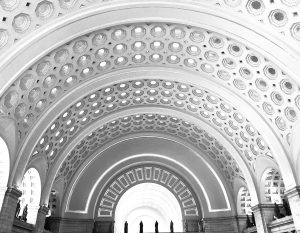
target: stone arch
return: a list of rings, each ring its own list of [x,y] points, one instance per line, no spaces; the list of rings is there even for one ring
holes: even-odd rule
[[[0,212],[1,210],[1,209],[5,192],[6,192],[9,175],[10,161],[8,148],[6,142],[0,137]]]
[[[224,135],[237,146],[247,162],[249,166],[253,169],[253,165],[258,155],[273,157],[271,151],[259,132],[244,115],[228,102],[212,92],[186,83],[165,80],[153,79],[139,79],[126,81],[107,86],[89,94],[77,101],[66,109],[60,115],[49,127],[36,145],[32,155],[45,154],[49,165],[53,162],[58,155],[58,147],[69,143],[79,130],[84,128],[91,122],[122,109],[127,109],[131,107],[138,107],[155,105],[165,107],[173,107],[180,111],[184,111],[192,115],[196,116],[224,132]],[[150,97],[144,97],[141,93],[153,92]],[[241,138],[237,137],[235,133],[238,129]],[[127,96],[134,96],[136,97],[125,99]],[[59,127],[62,122],[64,127]],[[102,106],[100,110],[98,106]],[[89,108],[90,104],[93,107]]]
[[[173,137],[158,136],[155,134],[139,134],[119,138],[106,145],[95,152],[88,161],[85,161],[82,165],[83,170],[77,170],[65,192],[63,211],[62,215],[66,217],[78,213],[78,209],[82,213],[87,213],[90,218],[94,217],[96,203],[99,195],[109,179],[124,169],[147,162],[148,163],[157,164],[171,167],[181,172],[182,177],[189,181],[195,191],[202,208],[201,212],[209,216],[216,212],[235,213],[235,209],[233,209],[231,204],[233,200],[229,193],[230,189],[226,184],[224,179],[217,170],[215,175],[203,158],[197,155],[198,153],[194,146],[189,145]],[[81,191],[83,186],[87,189],[92,191],[84,195]],[[101,161],[108,159],[111,158],[108,166]],[[80,203],[77,201],[79,196],[83,200],[89,200]],[[189,158],[189,160],[182,158],[183,153]],[[212,179],[217,185],[211,186]],[[163,146],[168,145],[168,150]],[[93,182],[88,182],[93,177]],[[189,165],[194,163],[194,167]],[[65,200],[69,200],[67,204]]]
[[[60,15],[67,15],[76,10],[90,6],[94,6],[96,8],[101,8],[103,2],[99,1],[87,2],[79,1],[73,1],[69,3],[59,2],[59,4],[55,4],[51,1],[39,0],[28,9],[27,5],[21,6],[18,7],[17,3],[12,4],[4,1],[1,5],[4,10],[4,17],[9,18],[14,18],[13,22],[16,20],[22,20],[27,23],[23,25],[19,25],[14,23],[7,25],[8,29],[1,29],[2,33],[1,38],[2,42],[0,45],[1,52],[7,51],[14,44],[16,39],[23,41],[23,37],[30,33],[35,32],[36,29],[42,25],[56,19]],[[300,39],[297,30],[299,23],[289,18],[292,12],[293,7],[297,5],[297,2],[282,1],[278,3],[278,8],[285,8],[285,11],[271,9],[260,0],[256,1],[249,1],[244,5],[241,1],[235,2],[225,1],[217,1],[213,2],[207,1],[199,1],[198,4],[208,7],[218,7],[228,12],[228,14],[233,15],[237,13],[242,15],[247,18],[251,17],[263,24],[268,28],[268,26],[276,26],[274,31],[277,33],[283,38],[289,39],[292,44],[298,45],[296,41]],[[275,14],[279,15],[280,19],[274,17]],[[15,33],[8,34],[8,31]],[[1,28],[4,23],[1,23],[0,26]],[[34,14],[34,22],[32,19]],[[31,22],[34,26],[30,26]],[[109,3],[115,3],[113,1]],[[268,18],[270,20],[264,20]]]
[[[131,25],[120,25],[91,33],[78,38],[53,51],[50,56],[46,56],[21,75],[15,85],[19,91],[23,89],[31,93],[27,99],[21,101],[17,91],[11,89],[7,90],[2,101],[3,106],[9,114],[14,115],[19,125],[19,135],[22,140],[44,109],[65,92],[70,90],[83,80],[112,70],[125,68],[129,66],[152,65],[162,65],[174,67],[179,67],[211,77],[212,76],[218,77],[220,81],[227,85],[233,86],[233,91],[247,99],[250,105],[257,109],[258,107],[255,103],[260,103],[263,110],[259,112],[265,119],[270,119],[278,134],[286,141],[289,130],[295,121],[300,111],[297,105],[300,100],[295,92],[297,85],[292,78],[284,74],[278,67],[256,51],[249,48],[244,45],[215,32],[188,25],[176,24],[168,24],[163,22],[149,23],[145,22]],[[29,114],[19,114],[21,110],[25,110],[29,102],[36,102],[35,111]],[[288,101],[290,94],[295,98],[296,106],[286,106]],[[283,116],[275,114],[276,105],[283,105]],[[264,78],[256,78],[254,87],[252,80],[257,72],[262,73]],[[35,85],[31,84],[36,75],[44,77]],[[271,82],[266,80],[279,80],[279,88],[274,88]],[[49,93],[48,97],[43,99],[39,97],[40,93],[47,90]],[[55,83],[59,77],[63,77],[63,85]],[[238,70],[241,78],[235,78],[236,74],[233,70]],[[163,55],[160,51],[167,48],[167,55]],[[151,55],[145,54],[146,49],[151,49]],[[244,92],[249,86],[253,86],[248,92]],[[145,41],[141,38],[150,37],[149,41]],[[268,99],[261,103],[262,96]],[[267,90],[272,92],[268,95],[264,95]],[[227,57],[221,60],[223,52]],[[139,35],[135,30],[141,31]],[[53,72],[54,67],[58,72]],[[134,52],[134,56],[128,55]],[[91,53],[87,50],[96,51]],[[77,66],[79,70],[75,71]]]
[[[41,181],[39,173],[36,169],[32,167],[27,170],[23,177],[22,184],[20,188],[21,192],[22,190],[22,195],[19,199],[21,200],[21,207],[20,216],[22,216],[22,212],[27,204],[28,211],[27,220],[28,223],[35,224],[39,207],[41,194]]]
[[[289,126],[285,123],[288,122],[283,118],[280,116],[276,116],[274,120],[274,123],[278,129],[280,133],[283,138],[287,136],[286,134],[282,134],[281,130],[282,131],[285,131],[288,127]],[[106,62],[108,61],[104,61],[104,63],[102,63],[102,65],[99,63],[100,67],[97,68],[99,70],[99,69],[102,70],[101,66],[102,66],[106,67],[105,66],[105,64],[114,64],[114,66],[122,66],[125,60],[126,65],[129,60],[128,59],[128,58],[123,57],[119,57],[112,61]],[[204,63],[200,65],[201,71],[201,72],[208,73],[218,72],[216,68],[216,71],[215,68],[208,63]],[[280,91],[286,92],[284,91],[288,92],[289,91],[284,88],[292,88],[291,91],[293,92],[295,86],[292,81],[285,81],[290,79],[286,79],[283,83],[282,90]],[[282,111],[286,113],[287,120],[290,116],[291,117],[290,120],[292,123],[297,114],[294,109],[288,108],[287,107],[287,111]],[[167,65],[175,66],[179,61],[177,62],[176,56],[170,57],[172,56],[167,56],[169,57],[164,58],[169,64]],[[242,83],[245,81],[237,80],[233,83],[237,89],[241,90],[245,89],[244,86],[245,83]],[[95,71],[96,67],[92,68],[87,67],[83,69],[81,75],[80,73],[80,77],[82,77],[86,75],[90,75],[89,69],[91,72],[91,70]],[[257,82],[258,84],[257,85],[259,90],[267,87],[269,85],[263,80],[258,80]],[[259,95],[257,90],[255,90],[255,92],[252,90],[247,93],[250,99],[257,101],[254,99]],[[169,32],[170,30],[170,34],[172,37],[173,30],[175,32],[181,31],[179,30],[183,31],[179,28],[183,26],[184,25],[174,25],[174,28],[169,30],[170,29],[166,30]],[[34,70],[38,69],[38,70],[43,67],[48,67],[48,65],[49,65],[47,61],[45,63],[44,61],[36,65],[36,69]],[[276,103],[276,99],[278,97],[281,100],[283,96],[280,97],[280,93],[279,95],[277,95],[274,91],[273,100],[271,95],[270,98],[270,100],[274,102],[275,101]],[[80,38],[78,41],[74,42],[74,44],[71,48],[76,50],[75,46],[76,48],[77,45],[78,47],[81,42],[84,44]],[[46,108],[47,103],[47,100],[39,100],[39,106],[43,104],[43,108]],[[264,104],[269,106],[264,108],[265,113],[262,114],[267,114],[266,117],[268,114],[268,112],[272,107],[266,103]],[[58,89],[60,92],[61,88],[62,87],[57,87],[59,86],[55,87],[53,88],[55,89],[51,89],[51,92],[56,93],[55,96],[58,92],[57,93]],[[267,67],[264,71],[268,73],[271,69],[271,72],[273,72],[274,67],[270,68],[269,65],[268,65],[264,66]],[[255,60],[259,60],[258,58],[259,56],[249,54],[248,53],[249,57],[251,57]],[[122,52],[123,50],[121,49],[129,46],[125,44],[119,44],[115,46],[121,45],[121,47],[119,46],[119,50],[120,48]],[[24,122],[21,124],[26,128],[28,125],[28,127],[31,126],[26,124],[31,122],[24,118],[27,123],[23,124]],[[214,45],[215,42],[214,41],[213,43],[214,39],[209,38],[212,40],[209,40],[209,44],[212,44],[212,47],[217,45]],[[192,45],[189,49],[187,48],[187,53],[190,50],[188,49],[197,50],[197,46],[193,47]],[[193,69],[194,67],[193,65],[191,66],[188,64],[183,64],[189,69]],[[219,76],[222,80],[224,78],[222,75],[224,75],[224,72],[219,72]],[[10,95],[14,95],[16,93],[7,92],[8,97],[13,97]],[[61,71],[64,72],[66,72],[62,70],[67,69],[68,71],[68,65],[63,68],[64,67],[61,67]],[[39,92],[41,90],[37,90],[40,88],[36,88],[38,89],[34,89],[32,94]],[[34,118],[32,114],[31,114],[27,116],[25,116],[33,120]],[[116,49],[112,49],[115,53],[119,53],[117,47],[114,48]],[[181,47],[180,44],[181,43],[176,42],[175,44],[175,48],[177,46]],[[192,62],[193,64],[193,58],[191,58],[191,60],[185,62]],[[7,103],[4,104],[9,106],[12,104],[7,102]],[[123,62],[119,63],[120,61],[116,60],[120,58]],[[171,45],[170,51],[174,50]],[[257,142],[263,146],[264,146],[264,144],[259,142]],[[229,61],[225,59],[224,63],[228,62]],[[46,77],[50,79],[51,79],[51,75],[49,76]],[[250,65],[251,61],[250,61],[246,59]],[[220,38],[219,38],[215,40],[217,41],[219,41]],[[148,59],[153,60],[150,56]],[[171,60],[175,58],[175,62]],[[225,67],[229,65],[228,64],[226,65],[223,64]],[[100,53],[104,52],[101,49]],[[184,62],[184,61],[181,60],[180,63]],[[255,150],[255,147],[253,147],[251,148]],[[83,58],[81,58],[85,60],[86,58],[87,57]],[[177,31],[174,29],[176,28],[178,29]],[[220,35],[216,35],[216,39],[218,36]],[[212,72],[209,71],[211,68]],[[265,59],[264,62],[266,62],[267,61]],[[229,63],[233,62],[234,63],[235,62],[231,61]],[[22,132],[20,132],[21,136],[22,134]],[[237,144],[238,142],[240,140],[237,140]],[[149,30],[150,32],[151,35],[151,30]],[[131,61],[134,62],[134,59]],[[23,132],[24,134],[26,130]],[[226,67],[229,69],[231,68]],[[152,46],[150,45],[149,45],[150,47]],[[263,58],[260,59],[263,60]],[[268,76],[268,74],[265,75]],[[68,84],[65,85],[68,86]],[[126,102],[123,103],[126,104]],[[154,55],[156,54],[151,54]],[[39,72],[41,71],[36,71]],[[7,98],[10,99],[12,98]],[[267,62],[269,64],[268,61]]]
[[[251,208],[251,197],[249,192],[247,188],[248,187],[241,187],[238,192],[237,197],[237,211],[239,215],[250,215],[252,211]]]
[[[278,118],[277,120],[277,124],[282,125],[283,121],[282,122],[281,118]],[[262,81],[260,84],[263,84],[264,85]],[[288,86],[290,86],[289,84]],[[293,113],[292,115],[294,115]],[[175,60],[176,60],[176,59],[175,58]],[[10,94],[11,94],[11,93],[10,92]],[[12,92],[12,94],[13,94],[13,93]]]
[[[144,232],[149,232],[153,231],[155,221],[159,222],[159,232],[166,232],[170,230],[170,221],[173,221],[174,232],[179,232],[183,230],[183,218],[180,206],[180,204],[176,198],[169,190],[158,184],[148,182],[150,183],[143,183],[133,186],[124,193],[118,202],[116,206],[114,218],[115,232],[123,232],[125,221],[128,221],[129,231],[133,231],[133,229],[138,229],[140,221],[143,221]]]
[[[179,203],[181,203],[182,215],[186,217],[192,216],[193,217],[202,217],[200,205],[199,207],[199,202],[190,186],[180,175],[169,169],[162,166],[148,164],[148,165],[139,166],[131,168],[121,172],[109,181],[108,185],[106,186],[100,194],[97,204],[95,215],[97,218],[106,217],[114,217],[114,212],[117,204],[122,195],[130,188],[141,183],[155,183],[160,185],[168,189],[175,196]]]
[[[276,204],[282,203],[282,200],[284,196],[285,186],[283,180],[279,171],[274,168],[269,168],[264,171],[264,172],[261,178],[261,193],[263,193],[262,198],[262,202],[265,203],[271,203],[269,204],[278,203]]]
[[[123,140],[121,136],[134,136],[140,132],[149,134],[153,137],[159,137],[173,135],[177,138],[182,139],[186,142],[188,147],[195,146],[195,150],[200,154],[207,155],[202,158],[206,159],[215,159],[220,161],[213,166],[213,170],[221,170],[218,164],[227,164],[228,170],[223,167],[225,174],[219,176],[225,178],[223,182],[231,187],[231,182],[235,176],[244,179],[238,164],[235,161],[233,154],[227,153],[225,148],[231,148],[224,144],[217,141],[212,137],[213,133],[202,129],[197,126],[199,122],[198,119],[186,118],[181,114],[175,113],[174,111],[168,112],[164,108],[155,110],[140,109],[136,115],[132,115],[132,111],[130,110],[119,112],[101,120],[100,122],[96,122],[86,132],[82,132],[84,136],[68,149],[68,154],[65,154],[65,161],[62,160],[61,164],[55,169],[58,171],[56,179],[60,178],[64,178],[65,187],[69,186],[73,187],[72,180],[79,175],[78,172],[87,167],[86,160],[90,160],[89,156],[93,158],[93,154],[99,153],[105,145],[100,145],[104,138],[102,137],[109,137],[109,141],[115,141],[112,139]],[[234,171],[234,176],[230,175],[230,179],[226,180],[227,174],[233,174]],[[191,138],[194,137],[200,143],[199,145]],[[217,148],[210,151],[211,146]],[[207,146],[207,140],[212,144]],[[151,132],[160,133],[152,135]],[[205,142],[200,142],[202,137]],[[95,146],[95,141],[100,144]],[[195,132],[193,128],[199,128]],[[170,128],[169,124],[174,126]],[[195,136],[189,137],[190,134]],[[203,151],[206,146],[206,151]],[[236,168],[238,172],[236,174]]]
[[[235,177],[245,179],[241,169],[236,161],[224,146],[213,136],[197,125],[183,119],[166,114],[149,114],[141,114],[129,115],[110,121],[105,124],[100,126],[80,141],[76,146],[69,154],[65,160],[61,165],[59,171],[56,176],[56,180],[60,178],[64,179],[65,186],[67,186],[74,173],[90,154],[93,154],[102,144],[103,136],[105,140],[113,140],[122,136],[144,132],[160,132],[161,134],[172,135],[182,139],[193,145],[201,151],[208,155],[210,159],[214,162],[216,167],[223,171],[223,175],[226,179],[228,183],[232,184]]]
[[[222,104],[216,99],[219,99],[205,90],[201,91],[201,89],[196,88],[190,85],[184,84],[177,82],[172,82],[165,80],[143,80],[137,79],[139,80],[126,81],[116,84],[112,86],[107,86],[98,92],[93,92],[86,96],[84,99],[76,101],[69,109],[64,111],[57,120],[56,122],[49,126],[49,127],[44,135],[40,140],[45,143],[45,138],[52,138],[52,141],[46,142],[49,144],[54,145],[56,142],[54,142],[55,138],[55,134],[58,133],[62,135],[61,131],[69,132],[62,137],[58,137],[58,143],[63,139],[67,145],[69,140],[74,137],[72,132],[75,127],[73,129],[75,118],[68,113],[72,111],[74,112],[78,112],[79,119],[87,121],[87,119],[91,119],[91,115],[92,113],[92,118],[96,117],[101,112],[95,108],[95,112],[91,113],[90,110],[86,109],[84,103],[92,104],[96,104],[100,95],[107,90],[107,91],[112,90],[118,91],[121,86],[119,85],[125,85],[126,88],[131,88],[134,96],[134,90],[140,90],[136,87],[134,87],[135,84],[142,85],[146,88],[147,91],[152,89],[148,85],[152,86],[150,82],[158,86],[155,88],[159,94],[164,91],[163,86],[166,84],[171,85],[175,85],[174,90],[177,92],[179,92],[178,88],[183,87],[190,90],[187,92],[196,97],[192,101],[197,101],[197,92],[201,95],[203,100],[207,101],[207,107],[212,106],[212,102],[219,102],[214,104]],[[260,143],[263,139],[259,139],[255,137],[251,142],[247,137],[248,134],[253,134],[254,130],[256,132],[252,125],[250,125],[249,121],[245,120],[240,113],[236,112],[234,108],[229,106],[229,105],[224,103],[220,108],[224,108],[226,113],[226,108],[228,108],[228,111],[233,111],[232,119],[236,119],[237,122],[241,121],[248,125],[243,126],[244,130],[249,128],[249,133],[245,131],[246,132],[242,134],[245,135],[245,142],[238,140],[230,139],[235,145],[240,144],[241,147],[243,143],[249,143],[256,142],[260,144],[254,145],[248,145],[247,147],[253,149],[256,154],[255,150],[260,147],[266,150],[260,155],[268,154],[268,148],[264,143]],[[46,148],[49,148],[47,144],[41,146],[40,144],[36,146],[36,153],[33,154],[33,156],[37,156],[40,154],[44,155],[45,153],[41,152]],[[51,161],[55,161],[54,159],[57,155],[52,153],[52,155],[50,150],[49,152],[48,161],[52,163]],[[57,122],[65,122],[67,129],[59,129],[55,126],[61,123]],[[198,117],[205,119],[206,114],[209,114],[209,111],[204,110],[203,113],[205,115],[198,114],[194,114]],[[255,161],[247,152],[246,155],[247,159],[251,165],[251,161]],[[80,128],[85,127],[84,124],[76,124],[77,131]],[[226,133],[225,129],[225,135],[231,134],[233,130],[229,128]],[[118,96],[114,97],[109,96],[109,92],[108,94],[103,94],[108,98],[119,98]],[[216,120],[212,125],[218,125],[220,120]],[[128,108],[125,106],[119,106],[115,109]],[[185,108],[193,114],[193,110],[189,110],[187,105]],[[232,122],[233,126],[231,127],[235,127],[238,123]],[[102,103],[109,107],[110,103]],[[175,98],[175,99],[171,101],[181,101]],[[196,95],[191,93],[196,90]],[[181,95],[185,96],[184,91]],[[241,150],[241,153],[244,153],[244,150]],[[103,116],[102,112],[99,116]],[[57,149],[53,149],[53,151],[57,151]],[[202,93],[206,96],[202,96],[201,92]],[[120,95],[123,93],[120,91]],[[83,116],[87,114],[89,116]],[[257,133],[258,137],[260,133]],[[210,100],[205,100],[208,98]],[[223,117],[220,115],[221,119]],[[126,92],[125,90],[122,92]],[[170,101],[172,100],[167,99]],[[127,105],[130,106],[132,105]],[[145,105],[140,105],[143,106]]]

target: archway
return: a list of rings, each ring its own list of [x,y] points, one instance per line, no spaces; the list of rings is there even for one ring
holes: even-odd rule
[[[143,221],[144,232],[154,232],[155,221],[158,221],[159,225],[159,231],[166,232],[170,231],[170,221],[172,220],[174,224],[174,231],[179,232],[183,230],[182,225],[182,214],[180,206],[174,195],[167,189],[159,184],[151,183],[142,183],[130,188],[120,199],[115,211],[115,232],[123,232],[124,222],[127,221],[129,226],[130,231],[138,230],[140,221]]]
[[[284,197],[285,186],[282,178],[280,172],[274,169],[270,168],[265,171],[261,179],[261,190],[263,199],[262,202],[267,203],[274,203],[281,204]]]
[[[0,212],[1,210],[4,196],[7,186],[7,182],[8,182],[10,162],[9,159],[9,154],[7,146],[4,140],[0,137]]]
[[[237,201],[237,206],[238,214],[243,215],[251,215],[252,212],[251,207],[251,197],[249,192],[247,188],[245,187],[241,187],[238,192]]]
[[[22,215],[24,209],[27,204],[28,211],[27,220],[28,223],[35,224],[40,201],[41,191],[41,183],[40,176],[38,172],[35,168],[31,168],[26,171],[26,172],[23,177],[21,191],[22,189],[22,196],[20,197],[21,203],[21,208],[20,215]]]
[[[188,183],[178,174],[162,166],[156,165],[153,166],[149,164],[145,165],[137,166],[126,170],[115,176],[103,190],[102,190],[98,199],[98,203],[95,210],[95,216],[98,218],[114,218],[115,216],[116,207],[120,199],[124,194],[128,190],[137,185],[144,183],[155,183],[165,188],[170,191],[180,204],[181,211],[184,217],[194,217],[198,218],[199,215],[201,215],[200,208],[197,198],[194,192]]]

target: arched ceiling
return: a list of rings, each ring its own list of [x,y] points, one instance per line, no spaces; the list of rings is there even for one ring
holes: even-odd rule
[[[168,1],[138,2],[113,1],[104,3],[96,1],[48,1],[26,2],[16,1],[1,1],[0,13],[4,14],[0,26],[0,48],[7,56],[0,64],[0,73],[4,78],[0,80],[0,114],[15,122],[17,137],[14,150],[19,152],[14,155],[15,164],[11,171],[9,185],[18,185],[28,163],[32,165],[38,160],[43,160],[47,166],[42,168],[46,171],[41,203],[46,201],[53,181],[63,179],[67,195],[64,199],[71,198],[78,182],[84,184],[80,171],[100,153],[101,148],[106,148],[112,140],[117,144],[121,138],[134,137],[150,134],[153,138],[166,137],[176,138],[197,149],[198,153],[212,168],[212,172],[224,185],[232,205],[236,191],[234,183],[236,179],[244,179],[255,204],[260,196],[258,190],[259,182],[255,176],[257,159],[267,159],[279,165],[287,188],[295,185],[294,168],[291,164],[294,158],[289,157],[291,135],[299,117],[300,109],[299,81],[296,77],[298,70],[295,59],[299,54],[291,48],[299,46],[299,32],[298,12],[293,9],[300,2],[287,0],[266,2],[260,0],[179,2],[174,5]],[[95,24],[97,17],[102,17],[111,22]],[[191,20],[182,20],[186,12],[190,12]],[[233,29],[221,29],[222,25],[232,25]],[[16,71],[10,65],[16,60]],[[262,29],[265,25],[269,27],[265,33]],[[241,35],[237,35],[238,28],[242,28]],[[215,19],[203,24],[209,17]],[[34,47],[45,41],[44,46]],[[134,17],[128,11],[137,12]],[[29,60],[21,60],[27,54]],[[242,20],[250,17],[249,23]],[[252,30],[256,25],[258,33]],[[278,51],[283,55],[278,59]],[[85,209],[89,205],[82,203]],[[291,42],[287,45],[284,40]]]
[[[154,132],[164,134],[170,134],[185,140],[201,150],[203,154],[208,155],[208,159],[212,160],[219,169],[223,171],[223,175],[234,188],[232,183],[235,177],[244,179],[242,172],[237,163],[227,150],[212,136],[199,127],[181,119],[169,116],[154,114],[139,114],[135,115],[127,116],[120,119],[114,120],[104,125],[102,125],[83,139],[77,145],[68,155],[64,162],[61,166],[55,179],[63,178],[66,186],[80,165],[92,154],[108,142],[120,137],[132,134],[139,133]]]
[[[227,184],[226,180],[214,166],[211,162],[205,160],[199,153],[196,148],[187,144],[183,141],[173,137],[159,136],[156,134],[149,134],[143,133],[120,138],[110,142],[105,148],[100,148],[86,160],[76,172],[72,178],[64,193],[63,201],[64,205],[61,210],[64,217],[71,217],[81,213],[93,218],[97,211],[101,198],[100,196],[105,190],[112,180],[118,178],[117,174],[121,174],[125,171],[134,170],[135,167],[142,167],[144,166],[164,168],[166,170],[175,171],[181,179],[187,181],[191,191],[194,190],[196,197],[200,204],[201,212],[207,216],[217,212],[230,214],[235,212],[232,193],[232,189]],[[92,190],[87,192],[83,190]],[[56,182],[60,182],[59,178]]]
[[[57,2],[48,0],[29,1],[13,0],[3,0],[1,4],[0,12],[2,17],[0,24],[0,48],[2,52],[7,50],[16,43],[23,40],[24,37],[38,29],[42,26],[58,19],[64,15],[68,15],[87,7],[104,7],[115,1],[101,1],[79,0],[73,0],[69,1],[61,0]],[[300,22],[298,18],[298,11],[294,9],[300,4],[298,0],[264,1],[258,0],[199,0],[194,4],[201,4],[225,10],[230,14],[238,14],[250,20],[256,21],[275,32],[282,39],[288,39],[295,45],[299,46],[300,37],[299,32]]]
[[[83,81],[117,69],[123,69],[127,67],[157,65],[176,67],[185,69],[216,78],[218,82],[228,85],[230,89],[249,101],[252,106],[258,109],[267,121],[271,121],[277,132],[284,140],[288,140],[293,124],[298,118],[300,106],[300,97],[297,84],[287,75],[273,63],[256,51],[236,41],[211,31],[186,25],[169,24],[157,22],[132,25],[124,25],[108,28],[85,35],[65,44],[44,57],[38,62],[29,68],[14,82],[1,99],[2,111],[16,119],[20,141],[24,138],[30,128],[48,107],[57,100],[67,91],[71,90]]]

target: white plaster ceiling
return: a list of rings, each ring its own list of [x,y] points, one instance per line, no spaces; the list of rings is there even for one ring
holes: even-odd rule
[[[4,135],[11,151],[16,151],[8,185],[19,185],[22,175],[26,169],[41,160],[44,186],[41,202],[45,204],[54,180],[63,180],[65,193],[61,211],[78,210],[91,216],[93,212],[88,202],[97,203],[97,196],[93,193],[97,188],[96,181],[106,183],[109,179],[98,180],[102,173],[108,172],[108,167],[118,164],[117,155],[110,155],[111,159],[101,160],[101,148],[107,152],[111,142],[120,143],[120,138],[141,137],[149,133],[154,138],[166,137],[177,138],[180,142],[197,149],[193,158],[199,156],[203,159],[194,164],[187,162],[187,170],[192,170],[201,181],[201,176],[213,177],[216,187],[211,187],[207,184],[202,187],[194,180],[191,185],[196,191],[213,193],[219,189],[223,196],[219,201],[198,197],[206,213],[218,209],[234,210],[238,178],[248,189],[255,204],[263,197],[258,190],[260,181],[255,179],[257,161],[262,158],[276,164],[281,171],[287,188],[295,185],[294,169],[288,154],[292,133],[300,114],[300,100],[297,59],[299,48],[299,25],[297,21],[299,1],[285,0],[273,2],[256,0],[224,1],[184,1],[174,4],[169,1],[140,1],[139,9],[134,8],[139,2],[113,1],[104,2],[92,1],[15,1],[0,2],[0,48],[3,53],[0,69],[1,81],[0,114],[15,123],[17,137],[11,140],[9,135]],[[94,178],[84,166],[96,158],[98,162],[89,166],[105,164]],[[90,187],[81,202],[76,202],[82,193],[73,193],[86,185]],[[97,26],[93,17],[103,17],[112,21]],[[191,21],[182,21],[184,12],[194,7],[196,12],[190,11]],[[131,71],[145,69],[147,77],[140,78]],[[216,17],[207,24],[199,23],[200,17]],[[235,26],[221,30],[217,22]],[[167,76],[162,76],[169,68],[176,74]],[[197,174],[195,165],[207,167]],[[176,160],[184,164],[184,159],[177,155]],[[82,25],[82,31],[76,30],[75,24]],[[237,35],[237,27],[243,28],[241,35]],[[131,18],[130,10],[136,13],[136,18]],[[46,48],[36,47],[44,41]],[[114,18],[117,11],[121,12],[118,19]],[[263,31],[264,26],[269,33],[267,37]],[[141,11],[143,7],[149,8],[149,12]],[[11,66],[16,60],[16,70]],[[28,53],[27,60],[21,59]],[[60,29],[65,32],[58,36]],[[165,113],[174,111],[174,115]]]

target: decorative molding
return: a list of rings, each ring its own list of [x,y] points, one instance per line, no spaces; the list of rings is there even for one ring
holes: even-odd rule
[[[289,198],[295,197],[296,196],[300,197],[300,186],[297,186],[291,189],[285,190],[285,191],[284,195],[288,197]]]
[[[15,44],[25,40],[28,35],[33,34],[39,29],[43,29],[63,16],[63,15],[70,16],[75,13],[80,13],[85,7],[104,8],[115,3],[117,1],[106,1],[100,0],[96,1],[84,0],[77,0],[67,1],[61,0],[57,2],[52,0],[48,0],[28,1],[25,3],[20,0],[10,1],[6,0],[1,2],[1,6],[0,11],[2,18],[0,22],[0,46],[1,52],[8,50]],[[205,5],[208,7],[228,12],[228,14],[236,16],[236,18],[246,18],[251,20],[253,25],[261,25],[270,31],[276,33],[281,40],[286,40],[299,46],[300,37],[299,32],[300,22],[298,19],[298,12],[293,9],[300,3],[296,0],[286,0],[278,2],[264,2],[261,0],[244,0],[234,1],[228,0],[222,1],[220,0],[208,1],[203,0],[192,4],[199,5]],[[185,2],[190,4],[190,1]],[[124,1],[118,1],[121,3]]]
[[[22,192],[18,189],[14,187],[8,187],[5,193],[5,195],[12,197],[12,198],[17,200],[22,194]]]
[[[199,205],[199,202],[190,186],[180,175],[171,170],[161,166],[149,164],[146,164],[142,166],[138,166],[126,170],[121,172],[113,177],[109,182],[107,186],[101,192],[97,202],[97,206],[95,215],[97,218],[106,217],[114,217],[114,212],[118,202],[123,194],[129,189],[134,186],[143,183],[149,182],[158,184],[168,189],[177,199],[180,204],[182,211],[183,216],[199,216],[199,212],[201,209]]]
[[[300,98],[297,91],[297,84],[287,75],[274,64],[257,52],[238,42],[217,33],[199,28],[176,24],[168,24],[161,22],[155,23],[144,23],[128,25],[122,25],[97,31],[83,36],[67,43],[44,57],[22,74],[6,92],[0,100],[4,112],[15,118],[19,129],[19,138],[23,139],[42,114],[53,102],[58,101],[60,97],[86,80],[111,71],[113,69],[122,69],[127,67],[157,65],[179,67],[213,77],[218,82],[224,83],[232,90],[248,100],[251,105],[256,108],[267,120],[272,122],[281,138],[286,140],[294,123],[297,119],[300,112]]]
[[[274,204],[259,204],[257,205],[251,207],[251,208],[253,212],[259,212],[263,210],[264,209],[274,209]]]
[[[73,175],[83,162],[98,149],[106,143],[122,136],[142,132],[155,132],[178,137],[193,145],[201,151],[206,154],[209,159],[222,171],[224,176],[232,186],[232,183],[235,177],[245,179],[240,168],[235,160],[221,143],[204,130],[193,124],[181,119],[167,115],[149,114],[138,114],[136,115],[131,115],[111,121],[104,125],[99,125],[99,128],[94,131],[84,138],[70,153],[64,162],[60,167],[56,177],[56,179],[64,178],[65,185],[64,187],[66,188]]]

